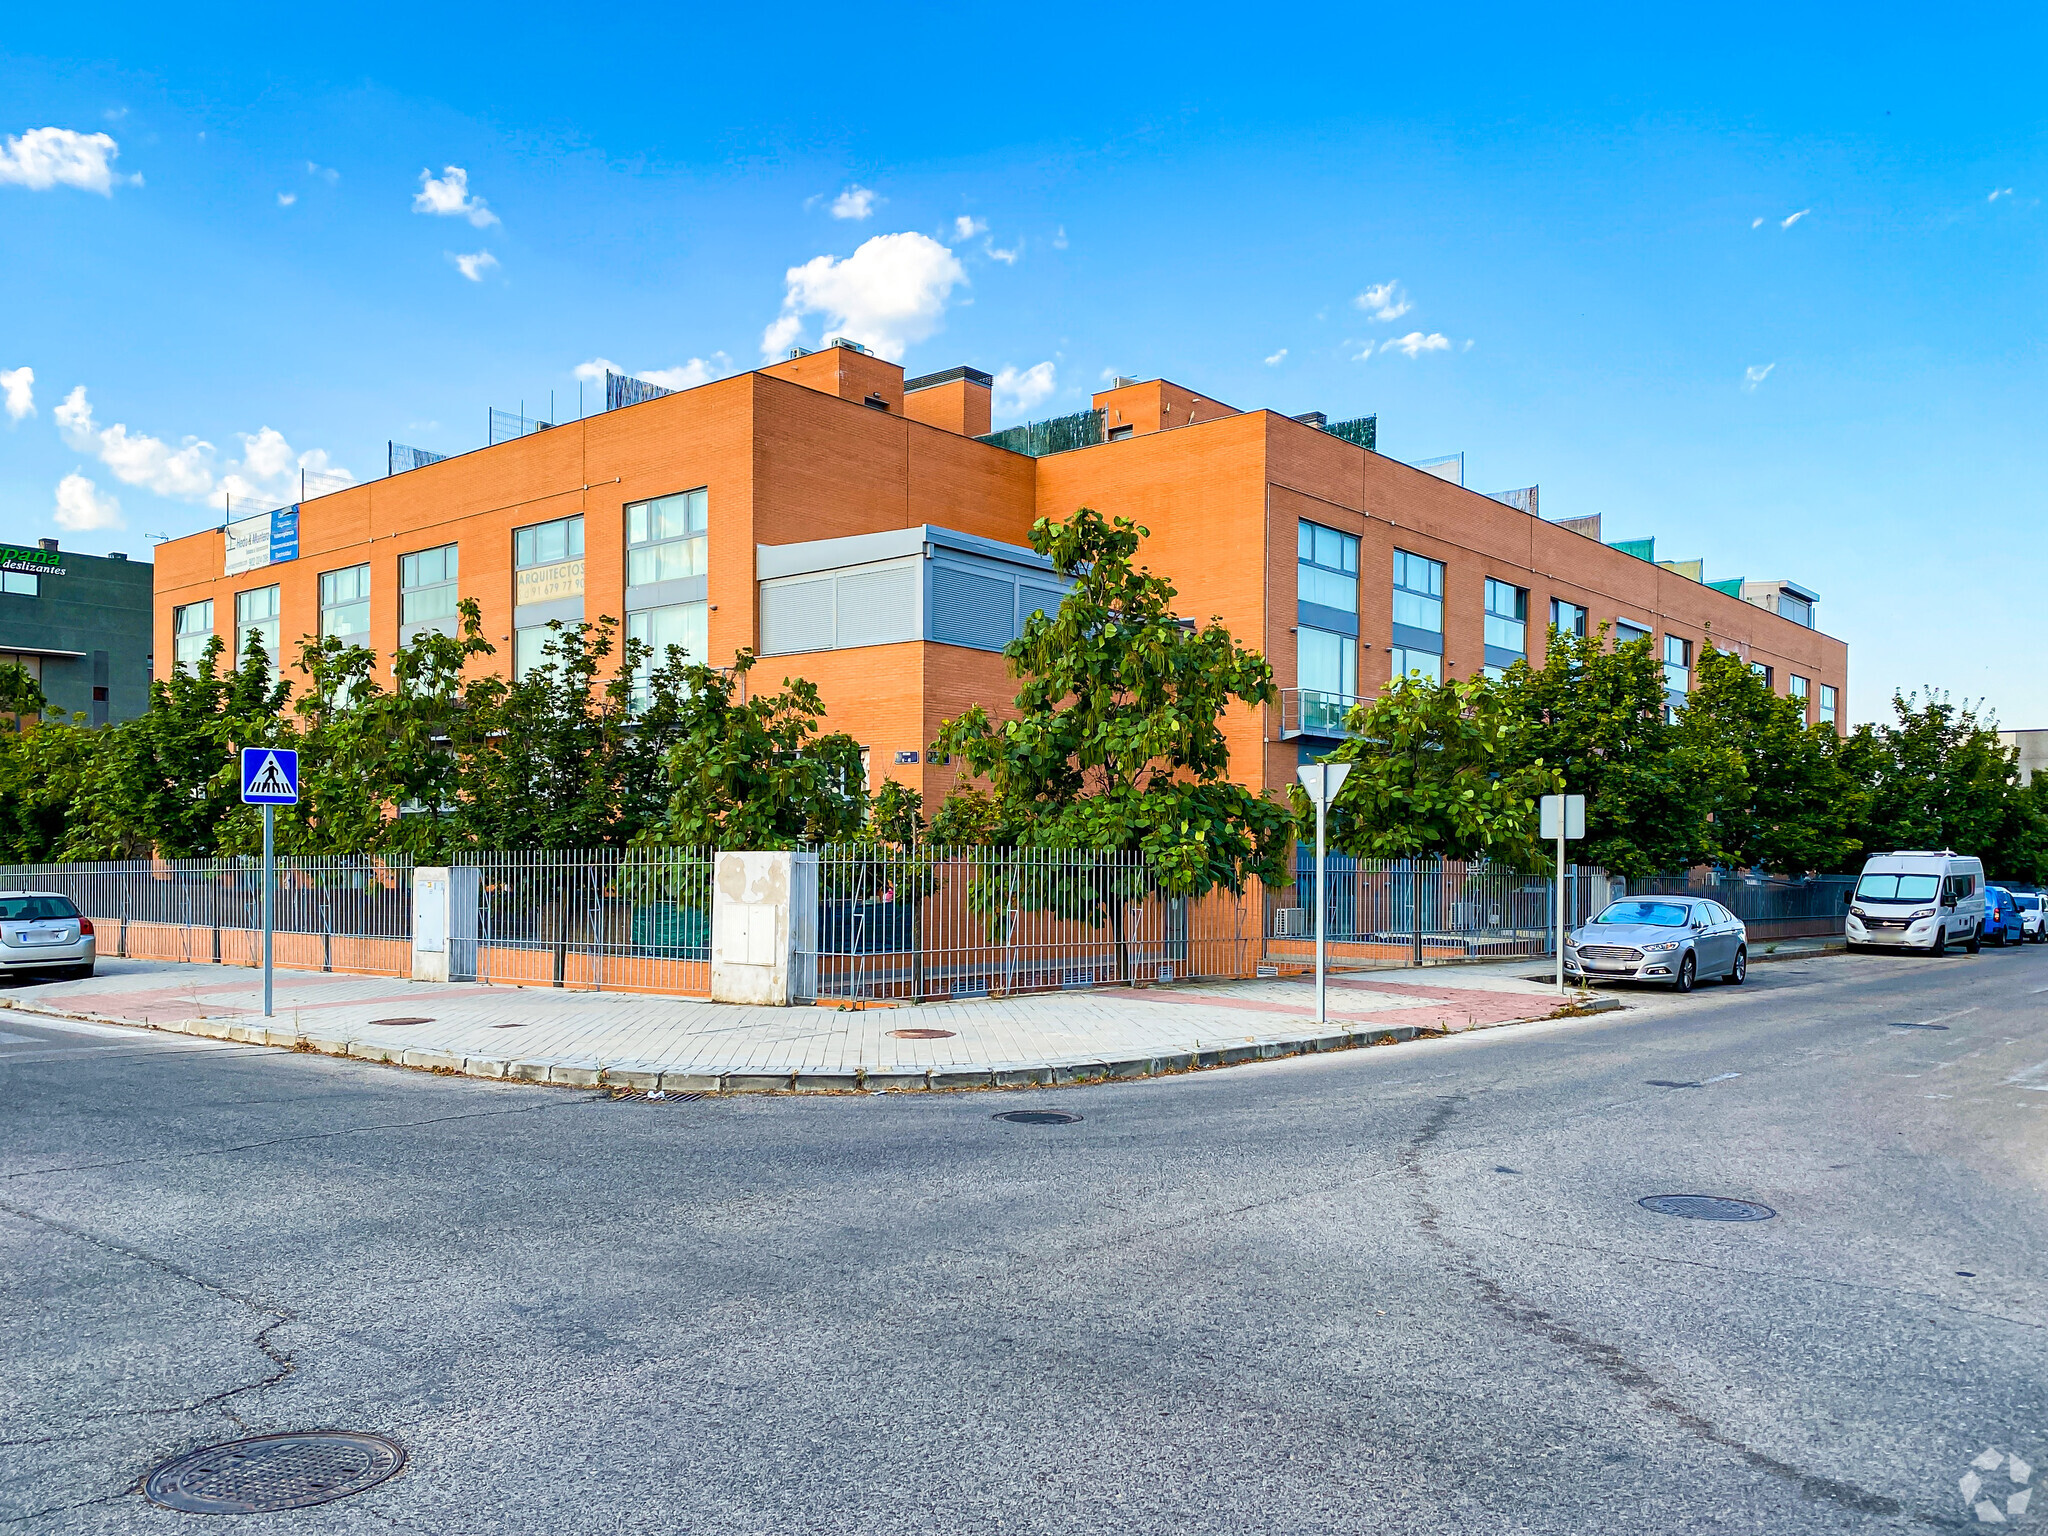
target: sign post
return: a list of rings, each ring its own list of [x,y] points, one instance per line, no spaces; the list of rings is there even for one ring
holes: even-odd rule
[[[1539,835],[1546,840],[1554,839],[1557,847],[1556,861],[1555,904],[1556,984],[1561,994],[1564,990],[1564,945],[1566,914],[1565,879],[1565,847],[1567,839],[1581,840],[1585,835],[1585,797],[1581,795],[1546,795],[1539,800]]]
[[[1331,762],[1305,765],[1298,768],[1298,777],[1314,805],[1316,822],[1316,834],[1315,1021],[1320,1024],[1326,1021],[1326,936],[1327,914],[1326,835],[1327,813],[1351,767],[1349,763]]]
[[[261,906],[263,975],[263,1016],[273,1017],[274,832],[274,807],[299,803],[299,763],[296,749],[245,747],[240,750],[242,801],[263,807],[263,840]]]

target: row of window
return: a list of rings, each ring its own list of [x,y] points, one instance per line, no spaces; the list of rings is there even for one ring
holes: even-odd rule
[[[1351,697],[1357,694],[1359,538],[1305,520],[1298,524],[1298,686],[1306,691]],[[1393,676],[1418,675],[1432,681],[1442,681],[1445,563],[1396,548],[1392,560],[1392,643],[1389,649]],[[1484,590],[1484,673],[1496,679],[1527,654],[1529,591],[1510,582],[1488,577]],[[1665,635],[1662,656],[1667,690],[1673,709],[1690,689],[1693,643],[1682,636]],[[1589,633],[1589,610],[1583,605],[1552,598],[1548,622],[1556,631],[1582,639]],[[1613,627],[1617,645],[1650,638],[1651,630],[1619,618]],[[1837,717],[1836,689],[1822,685],[1818,719],[1833,726]],[[1806,699],[1809,680],[1791,677],[1790,695]]]
[[[708,655],[708,608],[699,581],[696,592],[662,586],[707,574],[708,492],[699,489],[626,505],[628,636],[649,646],[656,665],[676,646],[692,661]],[[544,663],[550,620],[574,622],[582,617],[584,518],[579,514],[513,530],[514,600],[513,667],[517,677]],[[428,631],[456,634],[460,585],[460,545],[452,543],[401,555],[398,562],[399,644]],[[369,644],[372,567],[366,562],[319,573],[317,634]],[[280,588],[275,584],[236,593],[234,647],[237,658],[252,633],[259,638],[274,670],[279,665],[281,636]],[[214,633],[214,603],[207,599],[173,609],[174,664],[195,667]],[[635,593],[651,600],[635,607]]]

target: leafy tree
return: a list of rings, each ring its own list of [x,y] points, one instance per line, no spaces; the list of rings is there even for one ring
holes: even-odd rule
[[[1738,655],[1707,646],[1699,658],[1693,686],[1674,736],[1678,749],[1700,762],[1713,761],[1725,749],[1739,756],[1742,774],[1720,776],[1711,840],[1719,862],[1789,874],[1836,871],[1847,868],[1860,845],[1852,832],[1861,809],[1862,790],[1846,766],[1841,739],[1831,725],[1807,725],[1804,700],[1780,695]]]
[[[885,779],[873,798],[869,813],[868,835],[877,842],[904,848],[914,848],[926,841],[927,832],[922,811],[923,800],[920,793],[892,779]]]
[[[1503,705],[1501,691],[1484,678],[1437,683],[1413,676],[1394,680],[1375,700],[1355,706],[1346,721],[1351,737],[1321,760],[1353,765],[1332,807],[1331,841],[1340,851],[1366,858],[1401,858],[1432,855],[1453,859],[1486,859],[1521,869],[1541,867],[1545,854],[1537,836],[1537,798],[1560,790],[1562,776],[1540,759],[1520,758],[1509,750],[1521,721]],[[1313,837],[1313,809],[1298,786],[1293,793],[1305,836]]]
[[[0,731],[0,864],[31,864],[58,860],[77,829],[86,805],[85,784],[96,758],[108,738],[109,730],[52,718],[18,733]]]
[[[11,662],[0,666],[0,714],[13,716],[18,727],[25,720],[34,721],[48,711],[48,702],[39,684],[19,663]]]
[[[1036,613],[1006,652],[1012,674],[1022,679],[1015,718],[995,723],[980,705],[943,725],[935,751],[960,757],[966,772],[990,782],[993,819],[971,800],[958,815],[941,812],[948,826],[994,820],[997,839],[1026,846],[1141,852],[1173,895],[1197,896],[1220,886],[1239,893],[1252,876],[1283,884],[1291,818],[1283,807],[1232,781],[1221,718],[1233,703],[1258,706],[1277,698],[1269,663],[1254,651],[1238,646],[1218,620],[1198,628],[1175,617],[1173,585],[1133,561],[1147,530],[1083,507],[1063,524],[1041,517],[1031,531],[1032,546],[1076,584],[1054,614]]]
[[[768,850],[854,838],[864,825],[867,810],[860,745],[851,735],[820,730],[826,710],[816,686],[803,679],[785,679],[783,693],[739,697],[757,658],[742,649],[729,672],[689,663],[680,669],[672,737],[665,759],[671,792],[660,838],[677,845]]]
[[[1713,813],[1743,772],[1739,754],[1720,745],[1682,741],[1667,718],[1664,673],[1648,638],[1609,647],[1606,625],[1595,634],[1581,639],[1552,629],[1543,668],[1517,662],[1499,685],[1504,711],[1518,723],[1504,744],[1510,761],[1518,765],[1542,763],[1564,775],[1565,792],[1587,797],[1587,836],[1578,857],[1617,875],[1640,876],[1670,871],[1716,858]]]
[[[1871,852],[1910,848],[1949,848],[1982,856],[1996,848],[2018,790],[2016,753],[1999,742],[1995,723],[1981,718],[1975,706],[1952,704],[1946,694],[1929,690],[1924,696],[1893,694],[1894,722],[1860,726],[1844,745],[1845,760],[1867,788],[1867,798],[1856,837]]]

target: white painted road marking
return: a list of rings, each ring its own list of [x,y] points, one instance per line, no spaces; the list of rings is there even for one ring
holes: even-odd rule
[[[1723,1081],[1738,1078],[1743,1074],[1731,1071],[1720,1074],[1704,1080],[1702,1086]]]
[[[47,1043],[34,1038],[7,1033],[0,1033],[0,1045],[40,1044]]]

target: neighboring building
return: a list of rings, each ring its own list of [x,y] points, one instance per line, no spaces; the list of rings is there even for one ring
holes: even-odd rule
[[[60,552],[57,539],[43,539],[35,549],[0,545],[0,663],[18,663],[39,683],[52,709],[82,716],[94,726],[131,718],[146,712],[152,669],[152,567],[119,554],[96,556]]]
[[[1683,695],[1707,639],[1771,670],[1775,689],[1833,703],[1846,687],[1847,647],[1807,626],[1369,449],[1370,421],[1327,423],[1235,408],[1162,380],[1119,380],[1079,415],[990,434],[990,376],[964,367],[906,381],[900,367],[849,347],[835,347],[375,480],[230,531],[239,573],[227,575],[223,531],[193,534],[158,551],[158,648],[179,658],[232,631],[238,606],[270,644],[311,632],[357,635],[387,655],[405,632],[449,623],[458,596],[478,599],[499,665],[531,665],[551,619],[620,618],[629,632],[725,664],[741,646],[761,652],[755,687],[800,675],[819,685],[831,722],[868,746],[871,769],[942,798],[955,771],[926,757],[941,722],[977,702],[1002,711],[1017,689],[1000,652],[1034,608],[1057,602],[1060,584],[1027,545],[1032,520],[1090,506],[1149,528],[1142,561],[1175,582],[1186,618],[1217,618],[1272,660],[1284,697],[1273,709],[1235,710],[1225,723],[1238,774],[1259,789],[1284,790],[1300,760],[1340,740],[1345,709],[1399,670],[1460,677],[1543,657],[1549,627],[1653,636],[1675,699]]]
[[[2017,749],[2019,781],[2022,786],[2031,784],[2034,773],[2048,771],[2048,729],[2024,729],[1998,732],[2003,746]]]

